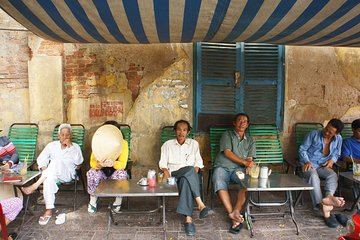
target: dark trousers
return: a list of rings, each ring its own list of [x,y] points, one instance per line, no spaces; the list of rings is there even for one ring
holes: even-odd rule
[[[171,175],[177,179],[177,183],[179,194],[179,200],[177,208],[177,213],[187,216],[192,216],[194,205],[194,200],[196,197],[200,197],[200,187],[198,175],[193,166],[187,166],[171,173]]]

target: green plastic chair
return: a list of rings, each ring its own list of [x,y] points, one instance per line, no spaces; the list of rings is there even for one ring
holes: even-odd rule
[[[132,161],[130,157],[131,141],[131,129],[130,125],[124,123],[120,123],[118,124],[125,140],[128,142],[128,150],[129,154],[128,155],[128,159],[127,163],[126,168],[125,168],[127,172],[130,179],[132,178],[131,169],[132,171]]]
[[[34,123],[14,123],[10,126],[8,136],[16,148],[19,155],[19,159],[22,163],[26,159],[27,164],[29,169],[35,162],[35,155],[37,143],[38,129],[38,125]]]
[[[175,139],[176,137],[175,132],[173,128],[173,126],[164,126],[161,130],[161,143],[163,144],[167,141],[171,139]],[[203,181],[203,177],[202,170],[200,170],[198,175],[199,175],[200,188],[200,192],[202,200],[205,201],[204,196],[205,198],[204,190],[203,185],[204,187]],[[189,135],[188,133],[188,138],[194,139],[194,133],[190,131]]]
[[[255,141],[256,149],[256,158],[254,161],[255,163],[266,164],[281,164],[284,171],[284,161],[282,147],[280,141],[280,136],[278,128],[275,124],[252,124],[249,128],[249,132]]]
[[[353,135],[351,124],[352,123],[344,123],[344,127],[341,133],[342,138],[345,139],[352,137]]]
[[[316,122],[300,122],[295,124],[295,132],[296,152],[296,164],[294,172],[295,174],[299,175],[299,174],[301,170],[301,166],[299,163],[299,155],[298,157],[299,152],[299,148],[301,144],[302,144],[304,140],[306,135],[310,133],[311,131],[316,130],[320,130],[324,129],[323,124]]]
[[[233,130],[233,126],[226,126],[221,125],[217,126],[211,126],[210,129],[210,135],[209,133],[210,138],[209,143],[210,141],[210,151],[211,163],[211,167],[209,170],[208,178],[207,191],[208,193],[210,190],[210,194],[211,208],[215,207],[214,206],[214,197],[212,181],[212,177],[213,171],[212,166],[214,165],[215,159],[218,154],[220,151],[220,140],[224,132],[228,131],[229,130]]]
[[[81,149],[82,150],[83,150],[85,131],[85,127],[81,124],[70,124],[72,129],[72,136],[71,141],[78,144]],[[59,185],[64,185],[66,186],[73,185],[74,196],[73,201],[73,207],[74,211],[76,210],[77,190],[78,192],[77,185],[78,180],[81,180],[83,187],[84,192],[86,192],[86,187],[85,182],[82,176],[81,165],[77,167],[76,171],[77,179],[74,180],[69,182],[58,184]],[[53,131],[52,138],[53,142],[59,140],[58,135],[58,131],[60,124],[56,125]]]

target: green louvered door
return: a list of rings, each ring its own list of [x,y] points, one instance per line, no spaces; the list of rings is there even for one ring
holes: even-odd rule
[[[211,43],[196,43],[196,65],[195,104],[196,128],[200,130],[207,130],[209,126],[222,124],[227,125],[231,124],[231,116],[236,113],[241,112],[245,112],[249,114],[253,123],[276,123],[280,128],[282,116],[282,99],[283,93],[282,89],[283,69],[282,59],[283,51],[281,46],[265,44],[259,44],[231,43],[227,44]]]
[[[242,64],[243,68],[244,76],[243,100],[244,104],[243,111],[250,115],[252,123],[265,124],[273,124],[275,123],[280,127],[282,111],[282,91],[283,93],[282,80],[282,50],[281,46],[265,44],[242,44],[243,60]]]

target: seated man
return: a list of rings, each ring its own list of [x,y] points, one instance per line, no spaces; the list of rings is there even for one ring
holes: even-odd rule
[[[5,136],[1,136],[0,139],[0,170],[6,171],[11,168],[15,166],[19,161],[19,156],[14,145],[13,144],[9,139],[9,138]],[[2,132],[2,129],[0,129],[0,132]]]
[[[310,192],[314,209],[320,209],[320,204],[323,198],[320,186],[320,179],[325,179],[325,197],[333,196],[338,186],[338,176],[332,169],[334,162],[335,164],[340,156],[342,141],[340,133],[345,125],[338,119],[331,119],[327,125],[323,130],[315,130],[309,133],[305,138],[303,143],[299,149],[300,162],[306,181],[315,188]],[[328,217],[324,215],[324,218],[326,225],[333,228],[337,226],[337,222],[333,214]]]
[[[214,184],[214,190],[221,200],[225,208],[232,223],[229,232],[234,234],[238,234],[242,228],[243,216],[239,214],[245,202],[246,196],[246,189],[240,189],[238,193],[236,202],[233,208],[228,190],[228,187],[230,180],[237,183],[241,183],[236,174],[237,171],[241,171],[245,173],[247,168],[254,165],[253,158],[256,158],[256,148],[255,143],[252,137],[248,136],[245,132],[249,125],[250,120],[248,115],[243,113],[239,113],[233,119],[234,130],[228,131],[223,134],[220,141],[220,151],[215,160],[213,176],[212,180]]]
[[[72,130],[70,124],[61,124],[58,129],[58,134],[59,140],[51,142],[46,146],[37,159],[38,166],[42,171],[41,177],[33,184],[27,187],[23,187],[22,190],[25,194],[30,194],[36,190],[42,182],[43,184],[43,192],[46,208],[45,213],[40,217],[39,222],[40,225],[46,225],[52,216],[52,209],[54,208],[55,198],[55,194],[58,190],[57,182],[69,182],[76,178],[76,168],[83,162],[83,158],[81,150],[78,144],[71,142]]]
[[[179,193],[179,200],[177,208],[177,212],[185,217],[185,231],[188,236],[195,235],[196,230],[192,220],[192,216],[194,205],[194,198],[200,211],[200,218],[204,218],[209,215],[211,210],[205,206],[200,197],[200,185],[197,172],[203,167],[203,161],[200,154],[198,141],[192,139],[186,138],[191,129],[189,122],[184,120],[180,120],[175,123],[174,128],[176,139],[172,139],[165,142],[161,148],[161,158],[159,164],[160,169],[162,170],[164,174],[163,178],[166,179],[170,177],[176,177]]]
[[[352,122],[351,127],[352,127],[353,135],[352,137],[343,141],[342,150],[342,158],[348,163],[352,163],[353,161],[360,164],[360,119],[357,119]]]

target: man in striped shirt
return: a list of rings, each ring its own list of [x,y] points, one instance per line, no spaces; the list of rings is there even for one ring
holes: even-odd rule
[[[19,161],[19,156],[17,152],[15,147],[8,137],[4,136],[1,136],[0,139],[0,170],[5,171],[15,166]],[[2,132],[2,129],[0,129],[0,132]]]

